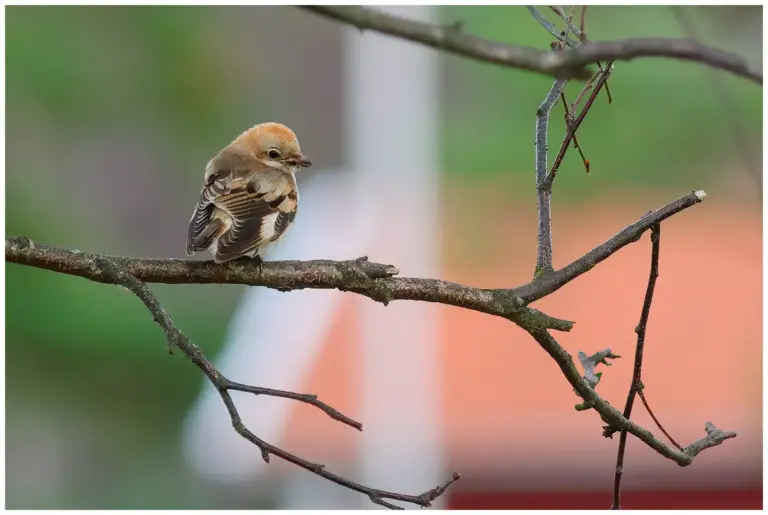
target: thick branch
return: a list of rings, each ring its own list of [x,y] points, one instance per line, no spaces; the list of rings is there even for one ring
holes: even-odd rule
[[[561,78],[577,78],[585,80],[592,76],[586,66],[598,61],[609,60],[630,60],[643,57],[660,57],[699,62],[714,68],[722,69],[762,85],[762,72],[748,63],[746,59],[736,54],[705,46],[691,40],[671,38],[643,38],[591,43],[577,48],[554,52],[509,44],[494,42],[461,32],[461,25],[440,25],[411,20],[388,14],[372,8],[355,6],[303,6],[309,11],[356,27],[362,30],[368,29],[422,44],[430,47],[477,60],[536,72]]]
[[[164,331],[169,346],[178,348],[203,372],[219,393],[229,413],[233,427],[238,434],[258,447],[264,460],[269,463],[270,455],[274,455],[344,487],[366,494],[374,503],[393,509],[400,508],[385,500],[395,500],[427,507],[453,483],[461,477],[455,473],[452,478],[443,484],[419,495],[409,495],[369,488],[327,471],[324,465],[310,462],[270,444],[259,438],[243,424],[229,390],[236,390],[261,395],[267,395],[293,399],[310,404],[320,409],[336,420],[361,430],[361,424],[347,417],[331,407],[317,400],[316,396],[299,394],[250,386],[231,381],[222,375],[202,353],[198,346],[191,342],[174,324],[146,284],[109,259],[102,257],[93,257],[83,264],[82,272],[88,271],[87,278],[100,282],[123,286],[132,292],[141,300]]]
[[[92,261],[105,258],[114,262],[142,281],[172,284],[196,284],[209,283],[263,286],[283,291],[306,289],[336,289],[358,293],[385,304],[393,300],[416,300],[448,304],[503,317],[524,326],[569,331],[574,323],[549,316],[535,309],[522,306],[512,290],[486,290],[433,279],[422,279],[391,277],[399,271],[393,266],[373,263],[364,258],[347,261],[331,261],[327,260],[268,262],[258,265],[249,260],[236,261],[221,265],[208,261],[130,258],[84,253],[34,242],[25,237],[6,237],[6,260],[99,281],[105,281],[101,271],[92,267]]]
[[[325,260],[266,262],[258,266],[246,260],[220,265],[207,261],[118,257],[85,253],[34,242],[24,237],[6,237],[6,261],[101,281],[101,272],[90,267],[94,259],[107,258],[143,282],[173,284],[237,284],[267,287],[284,291],[303,289],[336,289],[353,292],[386,304],[395,300],[409,300],[442,303],[506,318],[528,328],[548,328],[567,331],[573,326],[571,322],[557,319],[525,306],[555,291],[589,270],[623,247],[639,239],[642,234],[655,224],[703,200],[705,192],[697,191],[680,198],[645,216],[604,243],[562,269],[546,274],[531,282],[513,289],[482,289],[434,279],[392,277],[400,272],[394,266],[373,263],[364,258],[348,261]]]

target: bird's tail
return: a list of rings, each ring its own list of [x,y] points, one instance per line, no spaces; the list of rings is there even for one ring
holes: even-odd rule
[[[187,253],[190,255],[197,251],[207,250],[211,245],[214,239],[220,232],[224,224],[221,219],[216,218],[212,220],[210,224],[193,240],[187,241]]]

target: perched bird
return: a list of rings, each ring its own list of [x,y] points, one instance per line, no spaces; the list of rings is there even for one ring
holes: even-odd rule
[[[201,194],[189,224],[186,254],[209,250],[213,253],[215,262],[219,263],[247,256],[261,261],[268,246],[278,240],[295,219],[300,195],[294,175],[298,169],[311,166],[311,162],[301,153],[297,137],[291,129],[279,123],[262,123],[245,131],[207,163]]]

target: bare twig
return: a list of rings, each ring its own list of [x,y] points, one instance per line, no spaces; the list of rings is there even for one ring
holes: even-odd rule
[[[576,27],[572,22],[573,18],[573,13],[576,6],[575,4],[571,6],[571,10],[567,16],[565,14],[563,10],[558,6],[550,6],[551,10],[557,14],[566,24],[566,36],[569,31],[579,38],[580,42],[584,44],[586,36],[583,33],[583,31]]]
[[[608,81],[606,80],[604,84],[604,86],[609,104],[611,104],[613,100]],[[599,72],[604,73],[604,70],[599,61],[598,64],[597,62]],[[609,61],[608,66],[611,66],[613,63],[613,61]]]
[[[588,356],[583,352],[578,352],[578,357],[584,369],[584,378],[593,389],[596,387],[600,380],[601,376],[601,372],[594,372],[598,364],[602,364],[606,366],[612,366],[607,360],[621,358],[621,356],[614,354],[610,348],[607,348]]]
[[[572,32],[579,36],[578,30],[572,23],[573,15],[576,5],[572,5],[568,16],[565,20],[566,24],[565,35],[567,39],[569,32],[572,28]]]
[[[533,6],[525,6],[529,12],[539,24],[559,41],[569,46],[573,46],[578,45],[579,42],[569,38],[562,31],[558,31],[556,27],[550,22]]]
[[[606,366],[612,366],[607,360],[621,358],[620,355],[613,354],[610,348],[607,348],[588,356],[584,352],[580,351],[577,355],[584,369],[584,378],[593,390],[599,383],[603,372],[594,372],[598,364],[603,364]],[[573,406],[578,411],[586,411],[593,407],[589,404],[584,402]]]
[[[590,91],[593,86],[595,81],[602,75],[603,71],[602,67],[597,71],[588,79],[584,86],[571,106],[571,111],[575,113],[578,106],[581,102],[585,94]]]
[[[672,436],[668,433],[660,422],[656,417],[650,407],[645,396],[644,387],[637,390],[637,394],[640,398],[643,404],[647,411],[650,415],[657,426],[662,432],[670,441],[674,445],[683,451],[683,447],[676,442]]]
[[[678,212],[700,202],[707,196],[702,189],[681,197],[657,210],[650,212],[636,222],[628,226],[604,243],[563,268],[542,276],[528,284],[517,287],[512,290],[516,296],[520,298],[525,306],[557,290],[580,275],[585,273],[617,251],[628,244],[636,241],[651,227]]]
[[[599,71],[593,74],[587,81],[570,110],[566,101],[564,91],[561,92],[561,97],[565,111],[566,133],[557,156],[549,173],[541,180],[538,175],[541,155],[540,145],[541,139],[539,120],[537,117],[536,147],[537,151],[537,184],[540,199],[543,194],[551,196],[553,183],[558,169],[572,141],[579,153],[587,173],[590,174],[590,162],[585,156],[575,133],[592,105],[601,87],[606,86],[607,92],[607,80],[612,71],[611,61],[605,69],[598,63]],[[582,44],[589,42],[584,32],[576,28],[572,22],[575,5],[573,5],[567,17],[559,6],[550,6],[551,10],[557,14],[565,22],[566,26],[559,41],[552,43],[552,50],[562,50],[570,30],[576,33]],[[576,109],[582,98],[592,87],[595,80],[599,81],[597,85],[584,108],[578,117],[574,117]],[[549,203],[543,203],[539,200],[539,235],[542,236],[542,215],[549,213]],[[542,22],[541,14],[534,7],[528,7],[531,14],[547,29],[547,24]],[[546,272],[546,269],[540,270],[537,263],[536,273]],[[540,254],[541,256],[542,243],[540,238],[539,243]],[[546,134],[544,134],[544,144],[546,149]],[[582,10],[582,25],[584,20]],[[551,248],[551,236],[549,240]]]
[[[626,419],[630,418],[632,412],[635,396],[643,387],[641,378],[644,346],[647,323],[652,303],[654,290],[658,275],[658,268],[660,249],[660,224],[653,226],[651,233],[652,246],[650,272],[639,323],[635,329],[637,336],[637,341],[634,365],[633,376],[623,414]],[[620,509],[620,501],[621,483],[627,436],[626,431],[622,431],[620,436],[615,473],[612,509]]]
[[[567,81],[558,79],[554,81],[553,85],[542,103],[539,107],[536,114],[535,164],[537,191],[538,227],[537,259],[534,277],[552,271],[551,210],[550,206],[551,192],[551,184],[547,185],[545,181],[547,170],[547,156],[548,148],[547,143],[548,125],[550,112],[560,96]]]
[[[713,447],[722,444],[725,440],[737,437],[737,432],[719,430],[712,422],[708,421],[705,424],[705,429],[707,436],[695,442],[684,449],[685,453],[693,458],[705,449]]]
[[[555,5],[550,5],[549,8],[563,19],[565,20],[565,15],[561,8],[559,6]]]
[[[585,21],[588,5],[583,5],[582,7],[580,19],[580,38],[582,42],[587,41],[587,38],[585,28]]]
[[[636,437],[661,455],[675,462],[680,466],[689,466],[697,453],[706,448],[718,445],[726,439],[735,437],[737,433],[725,432],[714,433],[692,444],[681,451],[677,448],[671,447],[655,437],[651,432],[628,419],[618,410],[609,403],[600,397],[584,378],[578,372],[571,357],[547,330],[542,329],[526,330],[555,361],[565,377],[576,392],[585,402],[589,406],[599,413],[602,419],[615,431],[626,431]],[[691,454],[689,450],[695,450],[696,454]]]
[[[334,419],[361,430],[362,425],[317,399],[315,395],[299,394],[250,386],[234,382],[223,376],[203,354],[199,347],[190,341],[174,324],[145,283],[126,271],[125,267],[105,257],[80,255],[80,264],[87,273],[86,278],[99,282],[123,286],[136,295],[145,305],[164,332],[169,345],[182,351],[205,375],[217,390],[229,413],[234,430],[244,438],[258,447],[265,462],[270,463],[270,455],[276,456],[342,486],[366,495],[375,503],[394,509],[399,508],[385,499],[400,501],[426,507],[460,477],[457,473],[447,482],[419,495],[409,495],[370,488],[359,484],[327,471],[324,465],[310,462],[262,440],[249,430],[243,423],[229,391],[234,390],[260,395],[267,395],[297,400],[317,407]]]
[[[544,184],[550,189],[567,150],[577,131],[593,104],[602,87],[607,84],[607,81],[613,70],[612,62],[610,60],[604,68],[595,84],[592,92],[587,100],[578,117],[575,118],[572,123],[568,125],[567,130],[559,151],[554,161],[551,169],[544,180]]]
[[[697,62],[728,71],[762,85],[762,71],[752,65],[742,56],[702,45],[689,40],[673,38],[645,38],[629,39],[606,42],[595,42],[559,52],[545,51],[516,45],[494,42],[464,33],[454,25],[440,25],[411,20],[396,16],[368,7],[334,5],[330,6],[314,6],[302,6],[312,12],[353,26],[363,30],[368,29],[422,44],[451,53],[481,61],[532,71],[561,78],[588,79],[592,74],[586,67],[595,62],[611,60],[622,61],[645,57],[658,57]]]
[[[574,148],[576,148],[579,153],[585,168],[587,174],[591,173],[590,172],[590,162],[586,157],[578,141],[576,134],[574,132],[573,139]],[[562,102],[564,108],[565,116],[566,127],[568,127],[573,123],[574,119],[572,112],[569,108],[568,102],[566,101],[565,94],[564,90],[561,94],[561,98]],[[586,88],[589,86],[585,86],[585,90]]]

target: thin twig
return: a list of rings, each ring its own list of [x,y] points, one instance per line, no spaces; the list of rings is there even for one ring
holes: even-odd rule
[[[549,116],[551,111],[561,94],[567,81],[558,79],[553,84],[544,100],[536,112],[535,161],[535,173],[537,188],[538,229],[537,259],[534,277],[553,271],[552,262],[551,209],[551,184],[547,185],[545,181],[547,170],[547,155],[548,151],[547,140]]]
[[[573,19],[573,13],[576,6],[575,4],[571,6],[571,10],[568,16],[566,16],[563,10],[558,6],[550,6],[550,9],[554,12],[565,22],[566,26],[566,36],[569,31],[579,38],[580,42],[584,43],[583,37],[585,37],[582,31],[575,26],[572,21]]]
[[[190,341],[174,324],[146,284],[132,275],[119,265],[104,257],[91,258],[86,265],[90,270],[91,279],[99,282],[123,286],[136,295],[145,305],[164,332],[169,345],[182,351],[205,375],[217,390],[228,411],[233,427],[238,434],[258,447],[265,462],[270,463],[270,455],[274,455],[344,487],[365,494],[374,502],[394,509],[398,507],[383,500],[389,499],[427,507],[453,483],[461,477],[456,473],[449,481],[433,489],[418,495],[407,495],[367,487],[327,471],[324,465],[307,461],[280,448],[261,440],[244,425],[229,391],[234,390],[261,395],[266,395],[294,399],[317,407],[336,420],[361,430],[361,424],[340,413],[326,404],[317,400],[316,396],[255,387],[233,382],[223,376],[203,354],[199,347]]]
[[[685,454],[693,458],[706,449],[716,446],[721,445],[725,440],[735,438],[738,433],[731,431],[724,431],[718,428],[710,421],[706,421],[705,424],[706,437],[703,438],[691,444],[684,449]]]
[[[657,426],[670,441],[674,445],[683,451],[683,447],[679,445],[669,433],[668,433],[660,422],[656,417],[650,407],[645,397],[644,388],[642,388],[637,391],[637,393],[643,404]]]
[[[570,46],[576,46],[580,42],[568,38],[562,31],[558,31],[556,27],[550,22],[533,6],[526,6],[527,9],[537,22],[560,42]]]
[[[572,23],[573,15],[576,5],[575,7],[575,3],[571,8],[568,16],[565,20],[566,26],[564,38],[567,39],[569,32],[572,28],[572,32],[579,36],[578,31]]]
[[[655,286],[658,276],[658,269],[660,250],[660,224],[652,226],[651,235],[652,246],[650,272],[639,323],[635,329],[637,336],[637,341],[634,365],[633,376],[623,414],[625,418],[629,420],[631,415],[635,396],[643,388],[642,381],[642,366],[646,329],[652,303]],[[620,501],[621,481],[623,473],[623,465],[627,436],[627,431],[622,431],[620,437],[615,474],[612,509],[620,509]]]
[[[726,439],[736,437],[736,432],[726,432],[712,433],[688,446],[682,451],[674,447],[669,446],[655,437],[651,432],[628,419],[618,410],[609,403],[600,397],[578,371],[571,356],[546,329],[525,329],[554,360],[569,383],[586,404],[595,410],[613,431],[627,431],[661,455],[684,467],[692,463],[696,454],[702,450],[720,444]]]
[[[608,104],[611,104],[613,100],[608,81],[606,80],[604,84],[605,91],[607,96]],[[597,63],[598,67],[598,71],[602,72],[604,71],[602,66],[600,62]],[[608,66],[612,66],[613,62],[614,61],[609,61]]]
[[[357,429],[361,432],[363,429],[362,424],[346,416],[330,406],[317,400],[317,396],[313,394],[300,394],[293,392],[272,389],[248,385],[231,381],[222,377],[222,387],[228,390],[239,391],[250,393],[254,395],[263,395],[284,398],[294,400],[312,405],[320,409],[333,419]]]
[[[573,108],[569,110],[564,91],[560,94],[565,111],[565,118],[567,130],[565,139],[558,154],[561,161],[569,146],[571,140],[579,153],[587,174],[590,174],[590,162],[585,156],[577,138],[574,127],[574,118],[572,114],[576,112],[576,108],[586,92],[590,90],[595,79],[605,73],[604,69],[598,61],[599,71],[592,75],[583,88],[574,103]],[[583,31],[576,28],[573,23],[573,15],[576,5],[572,6],[567,17],[559,6],[549,6],[565,23],[566,27],[562,34],[562,38],[558,41],[551,44],[553,50],[562,50],[568,38],[568,33],[572,30],[579,38],[581,44],[589,43],[588,39]],[[555,175],[551,171],[544,183],[551,193],[552,185]],[[541,24],[541,16],[535,8],[528,9]],[[611,99],[606,78],[604,82],[610,103]],[[556,161],[552,169],[556,173],[560,162]],[[587,110],[591,107],[591,101],[588,105]],[[582,27],[584,22],[582,10]]]
[[[594,42],[561,52],[544,51],[528,47],[491,41],[464,33],[453,24],[449,25],[432,24],[408,19],[382,12],[370,7],[334,5],[330,6],[302,6],[309,11],[364,30],[368,29],[422,44],[433,48],[479,61],[532,71],[560,78],[575,78],[586,80],[592,73],[587,67],[595,62],[611,60],[622,61],[645,57],[661,57],[702,63],[714,68],[722,69],[762,85],[762,71],[751,64],[742,56],[702,45],[685,39],[671,38],[645,38],[618,40],[609,42]]]
[[[587,39],[585,28],[585,21],[588,5],[583,5],[582,7],[580,19],[580,38],[583,44]]]
[[[602,67],[591,76],[587,81],[582,89],[574,101],[571,105],[571,111],[575,113],[585,94],[593,88],[594,83],[602,74]]]
[[[604,85],[605,85],[613,70],[612,62],[609,61],[597,81],[592,92],[586,102],[579,115],[567,128],[565,136],[551,168],[544,181],[545,185],[551,189],[554,180],[568,148],[577,131],[593,104],[595,99]]]
[[[574,146],[578,151],[586,170],[586,174],[590,174],[590,164],[589,160],[585,157],[584,153],[578,141],[576,134],[574,132],[573,140]],[[562,102],[564,108],[565,116],[566,127],[570,126],[573,121],[573,118],[571,110],[570,111],[565,96],[564,90],[561,94],[561,98]]]

